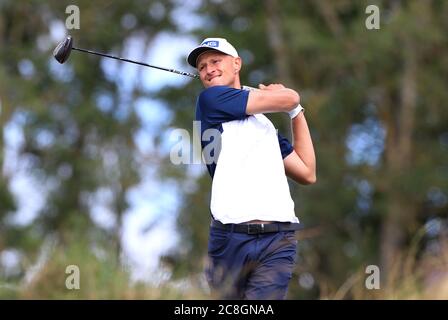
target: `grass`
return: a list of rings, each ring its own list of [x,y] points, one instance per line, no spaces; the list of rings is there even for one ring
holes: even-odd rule
[[[147,300],[174,299],[207,299],[206,293],[199,288],[195,288],[185,283],[162,282],[158,285],[131,281],[130,275],[124,268],[117,264],[113,256],[105,255],[100,258],[91,253],[82,245],[75,245],[68,248],[57,247],[53,249],[48,259],[31,278],[26,276],[19,281],[6,283],[0,281],[0,299],[94,299],[127,300],[142,299]],[[76,285],[75,272],[66,269],[70,265],[79,267],[79,289],[67,289],[66,282],[70,285]]]
[[[129,272],[117,263],[113,255],[103,254],[99,256],[92,253],[85,244],[79,243],[66,248],[59,246],[54,247],[46,260],[37,270],[33,276],[25,275],[20,281],[12,282],[5,282],[0,280],[0,299],[108,299],[113,300],[117,299],[180,300],[212,299],[198,280],[187,279],[177,282],[164,280],[154,284],[131,281]],[[380,289],[366,289],[365,282],[366,278],[365,267],[352,274],[344,283],[334,290],[328,290],[328,283],[320,283],[321,293],[320,299],[354,299],[358,300],[375,299],[448,299],[448,241],[439,241],[437,254],[427,253],[417,259],[416,249],[419,242],[419,238],[409,249],[398,257],[394,266],[388,273],[389,277],[387,283],[382,276]],[[65,273],[68,265],[75,265],[79,267],[80,276],[79,281],[80,289],[67,289],[66,282],[73,283],[73,272]]]
[[[366,279],[369,275],[365,273],[364,267],[351,275],[335,292],[321,297],[323,299],[354,299],[358,300],[373,299],[389,300],[394,299],[409,300],[448,299],[448,240],[441,240],[437,242],[438,246],[437,253],[433,253],[427,252],[417,259],[417,249],[422,236],[419,232],[415,238],[409,249],[397,256],[392,268],[389,270],[387,280],[381,275],[380,289],[367,289],[365,283]]]

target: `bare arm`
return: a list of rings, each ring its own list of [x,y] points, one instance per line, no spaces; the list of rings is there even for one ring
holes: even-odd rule
[[[251,90],[249,94],[246,110],[246,114],[253,115],[251,114],[278,112],[287,112],[292,110],[299,104],[300,100],[299,94],[294,90],[286,88],[280,84],[273,84],[266,86],[259,84],[259,90]]]
[[[286,175],[298,183],[306,185],[315,183],[317,179],[316,176],[316,163],[314,149],[311,137],[305,117],[303,112],[301,112],[296,117],[292,119],[293,139],[294,139],[293,143],[294,151],[286,157],[284,159],[284,163]]]

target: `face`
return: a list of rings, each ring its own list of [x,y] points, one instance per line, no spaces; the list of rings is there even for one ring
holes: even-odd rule
[[[197,62],[197,66],[200,78],[205,88],[214,86],[223,85],[236,88],[240,88],[239,77],[239,72],[241,68],[241,58],[237,57],[237,58],[215,51],[210,50],[200,55]]]

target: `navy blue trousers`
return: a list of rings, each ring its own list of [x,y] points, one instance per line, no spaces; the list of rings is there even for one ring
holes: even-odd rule
[[[213,296],[222,299],[277,300],[285,299],[296,258],[297,242],[294,231],[286,231],[258,234],[254,235],[223,230],[214,227],[210,227],[208,250],[209,261],[206,270],[207,279]]]

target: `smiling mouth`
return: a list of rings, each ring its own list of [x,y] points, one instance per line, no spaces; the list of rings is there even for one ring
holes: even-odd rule
[[[217,75],[213,77],[208,80],[208,81],[212,81],[214,79],[218,77],[220,77],[220,75]]]

